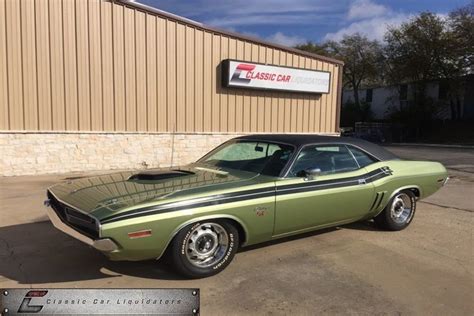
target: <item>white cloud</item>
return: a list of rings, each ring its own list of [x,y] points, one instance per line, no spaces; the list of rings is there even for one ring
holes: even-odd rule
[[[300,36],[296,36],[286,35],[282,32],[278,32],[266,38],[268,41],[283,45],[292,47],[297,45],[300,44],[306,43],[307,41],[306,39]]]
[[[263,38],[256,33],[250,32],[239,32],[240,34],[256,38],[257,39],[263,39],[267,41],[286,46],[292,47],[301,44],[307,43],[308,41],[307,39],[301,36],[293,35],[287,35],[282,32],[277,32],[271,35],[264,38]],[[235,28],[231,27],[227,27],[226,30],[233,32],[237,32]]]
[[[252,15],[281,14],[289,14],[299,12],[305,13],[310,11],[314,12],[323,10],[327,11],[329,6],[332,2],[329,0],[262,0],[255,1],[241,0],[193,0],[192,6],[188,1],[165,0],[140,0],[149,3],[153,3],[158,7],[165,9],[172,9],[186,16],[200,16],[208,14],[213,15],[217,13],[221,16]]]
[[[385,33],[389,27],[396,27],[410,18],[410,15],[399,13],[401,14],[391,14],[387,16],[375,17],[351,23],[351,24],[341,29],[336,32],[326,34],[323,40],[333,40],[337,41],[342,39],[346,35],[351,35],[357,33],[364,35],[371,40],[375,40],[382,41]]]
[[[409,19],[412,15],[401,12],[396,12],[389,7],[375,2],[374,0],[354,0],[348,9],[345,21],[344,26],[337,31],[328,33],[324,36],[323,40],[332,40],[339,41],[346,35],[351,35],[357,33],[361,34],[372,40],[382,41],[386,32],[389,27],[397,27]]]
[[[221,27],[226,27],[226,28],[239,26],[272,25],[309,25],[322,20],[321,16],[314,14],[254,14],[252,15],[245,15],[231,16],[220,18],[216,18],[206,21],[205,20],[205,24]],[[330,17],[326,15],[324,18],[326,19]]]
[[[347,17],[351,20],[363,19],[385,15],[391,12],[390,8],[380,4],[375,3],[370,0],[355,0],[351,5],[349,9]]]
[[[188,1],[164,0],[137,0],[169,12],[197,20],[205,24],[225,28],[247,26],[274,25],[312,25],[316,23],[324,24],[333,23],[341,18],[345,3],[335,2],[331,0],[259,0],[255,1],[241,0],[193,0],[192,4]]]

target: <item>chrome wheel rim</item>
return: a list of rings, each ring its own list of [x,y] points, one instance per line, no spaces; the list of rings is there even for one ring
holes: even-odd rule
[[[394,197],[391,207],[390,215],[393,221],[398,224],[404,224],[408,222],[411,218],[413,214],[413,203],[411,197],[404,193],[400,193]]]
[[[206,268],[211,266],[223,259],[229,247],[229,237],[227,232],[221,225],[214,223],[205,223],[192,230],[186,242],[186,256],[189,262],[193,265],[200,268]]]

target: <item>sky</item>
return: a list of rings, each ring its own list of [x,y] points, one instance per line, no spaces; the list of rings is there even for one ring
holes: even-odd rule
[[[257,37],[288,46],[293,46],[310,41],[320,43],[329,40],[340,40],[345,34],[362,33],[371,39],[382,40],[384,33],[389,26],[397,26],[419,13],[425,11],[431,11],[443,17],[456,8],[469,4],[472,0],[397,0],[393,1],[381,0],[234,0],[135,0],[138,2],[185,17],[204,24],[229,30]]]

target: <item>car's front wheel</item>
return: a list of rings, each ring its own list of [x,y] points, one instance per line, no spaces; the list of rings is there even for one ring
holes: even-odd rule
[[[239,235],[237,229],[230,222],[223,220],[213,220],[194,223],[187,226],[178,232],[172,242],[171,249],[171,253],[175,267],[180,273],[192,278],[198,278],[207,277],[218,273],[224,269],[232,260],[237,250],[239,243]]]
[[[407,227],[411,222],[415,214],[416,208],[416,198],[413,192],[409,190],[404,190],[397,193],[389,202],[382,212],[374,218],[377,225],[383,228],[394,231],[398,231],[403,229]]]

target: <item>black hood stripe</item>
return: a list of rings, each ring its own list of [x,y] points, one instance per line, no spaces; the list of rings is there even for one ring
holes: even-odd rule
[[[161,213],[170,212],[193,208],[216,205],[254,199],[275,196],[275,191],[273,187],[255,190],[242,191],[238,193],[232,193],[219,195],[215,195],[204,198],[193,199],[185,201],[171,203],[133,210],[129,212],[119,214],[110,216],[101,220],[102,224],[113,222],[120,220],[128,219],[142,216],[159,214]]]
[[[359,185],[369,183],[385,177],[391,175],[392,171],[387,167],[382,167],[366,174],[356,177],[352,177],[330,180],[326,180],[315,183],[313,182],[285,185],[278,187],[270,187],[210,196],[202,198],[191,199],[186,201],[174,202],[161,205],[137,209],[123,213],[107,217],[101,220],[101,224],[109,223],[132,218],[182,210],[229,203],[281,195],[336,188]]]

